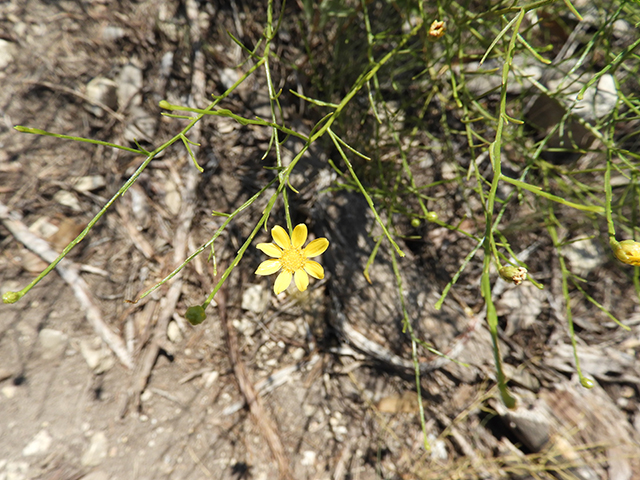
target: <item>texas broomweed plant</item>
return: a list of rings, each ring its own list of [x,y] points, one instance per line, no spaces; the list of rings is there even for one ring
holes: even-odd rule
[[[275,243],[260,243],[256,247],[272,258],[261,263],[255,273],[257,275],[270,275],[282,270],[276,279],[274,286],[274,291],[276,295],[287,289],[294,278],[297,288],[301,291],[305,291],[309,283],[309,275],[317,279],[324,279],[324,269],[319,263],[308,259],[321,255],[328,247],[329,243],[326,238],[318,238],[309,243],[306,247],[302,248],[307,239],[307,228],[305,224],[300,224],[295,227],[291,239],[283,227],[275,226],[272,230],[272,236]]]
[[[611,239],[610,244],[613,252],[617,259],[624,263],[635,266],[640,266],[640,242],[632,240],[625,240],[621,242],[617,242],[615,239]]]

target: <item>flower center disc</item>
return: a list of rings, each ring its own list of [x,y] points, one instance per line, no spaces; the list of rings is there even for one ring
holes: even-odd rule
[[[283,270],[293,273],[298,270],[303,269],[305,260],[306,259],[303,253],[301,248],[292,248],[294,247],[284,250],[280,260]]]

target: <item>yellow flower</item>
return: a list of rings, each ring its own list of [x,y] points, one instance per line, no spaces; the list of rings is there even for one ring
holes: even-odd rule
[[[624,263],[636,266],[640,266],[640,243],[632,240],[625,240],[621,242],[617,242],[615,239],[611,239],[610,242],[613,252],[617,259]]]
[[[324,279],[324,269],[319,263],[308,259],[321,255],[327,248],[330,242],[325,238],[318,238],[309,243],[305,248],[301,248],[307,238],[307,228],[304,224],[300,224],[295,227],[291,240],[283,227],[275,226],[272,230],[272,236],[275,243],[260,243],[256,247],[272,258],[261,263],[254,274],[259,275],[270,275],[282,269],[274,284],[274,291],[276,295],[287,289],[293,278],[297,287],[301,291],[305,291],[309,283],[308,275],[318,279]]]

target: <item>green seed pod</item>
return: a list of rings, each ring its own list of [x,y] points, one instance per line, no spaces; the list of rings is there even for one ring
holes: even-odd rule
[[[185,316],[188,321],[193,325],[198,325],[202,323],[206,318],[206,314],[203,307],[200,305],[195,305],[197,306],[192,306],[187,309]]]

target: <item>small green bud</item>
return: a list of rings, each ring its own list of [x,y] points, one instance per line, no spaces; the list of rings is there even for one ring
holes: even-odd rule
[[[11,291],[6,291],[2,296],[3,303],[12,304],[17,302],[22,296],[20,293]]]
[[[193,325],[198,325],[202,323],[206,318],[206,314],[203,307],[200,305],[195,305],[197,306],[192,306],[187,309],[185,316],[188,321]]]
[[[430,222],[434,222],[438,220],[439,218],[437,213],[433,211],[426,213],[426,220]]]
[[[586,377],[582,377],[580,381],[582,386],[588,389],[589,389],[593,388],[595,384],[594,384],[593,380],[590,379]]]
[[[413,218],[411,221],[411,223],[412,227],[417,228],[419,227],[421,223],[419,219],[417,218]]]
[[[528,272],[526,268],[522,267],[517,267],[508,265],[510,266],[504,266],[499,269],[499,273],[502,279],[506,281],[511,281],[516,285],[520,285],[526,278]]]

